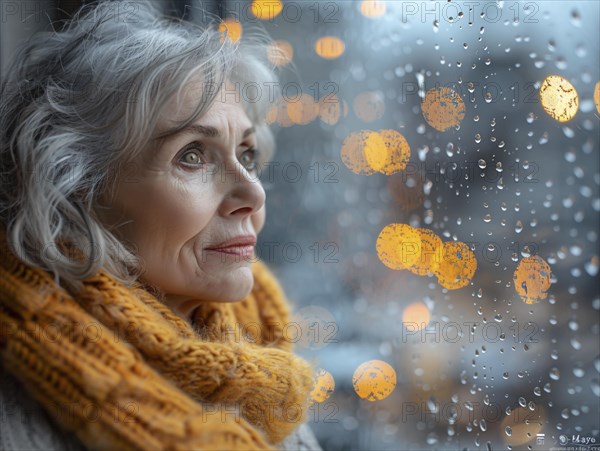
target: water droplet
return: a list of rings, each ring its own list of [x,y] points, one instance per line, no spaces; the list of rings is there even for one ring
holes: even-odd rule
[[[526,401],[524,397],[519,397],[518,401],[520,406],[522,407],[526,407],[527,405]]]
[[[587,51],[585,47],[581,44],[579,44],[575,51],[576,55],[580,58],[584,58],[587,54]]]
[[[503,378],[503,379],[507,380],[509,378],[509,374],[508,372],[504,372],[502,376]]]
[[[487,213],[483,218],[484,222],[488,223],[491,222],[492,218],[491,214]]]
[[[433,396],[429,398],[427,402],[427,406],[430,412],[435,413],[438,411],[439,404],[438,403],[437,404],[435,399]]]
[[[581,25],[581,17],[578,11],[579,10],[574,9],[571,13],[571,24],[576,27],[580,27]]]
[[[480,159],[478,162],[478,164],[480,168],[481,169],[485,169],[487,165],[485,160],[484,159]]]
[[[487,425],[484,419],[481,419],[479,423],[479,426],[482,432],[485,432],[487,429]]]
[[[584,267],[586,271],[589,275],[593,277],[597,275],[599,271],[599,260],[598,256],[593,256],[590,260],[584,264]]]
[[[505,432],[507,436],[511,436],[512,434],[512,428],[510,426],[506,426],[505,428]]]
[[[553,380],[559,380],[560,378],[560,372],[557,367],[553,367],[550,371],[549,373],[549,377]]]
[[[536,386],[533,391],[536,396],[541,396],[541,390],[539,386]]]
[[[432,432],[428,434],[426,441],[428,445],[434,445],[438,443],[438,439],[436,434]]]
[[[523,225],[521,220],[518,220],[515,225],[515,231],[516,233],[520,233],[523,229]]]
[[[598,379],[596,378],[595,378],[591,380],[590,385],[591,388],[593,393],[598,397],[600,397],[600,383]]]

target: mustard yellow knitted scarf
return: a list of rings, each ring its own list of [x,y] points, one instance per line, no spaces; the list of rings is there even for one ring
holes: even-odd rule
[[[57,284],[47,272],[27,266],[10,252],[6,244],[4,231],[0,229],[0,364],[15,376],[61,427],[74,433],[88,449],[184,450],[199,449],[272,449],[304,421],[315,368],[292,353],[292,344],[283,334],[289,318],[289,305],[279,284],[263,261],[252,262],[255,284],[251,294],[239,303],[205,303],[194,312],[194,327],[174,313],[141,285],[128,288],[103,271],[85,281],[83,290],[76,299]]]

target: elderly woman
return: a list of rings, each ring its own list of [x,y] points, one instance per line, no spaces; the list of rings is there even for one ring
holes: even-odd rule
[[[257,174],[260,166],[272,155],[273,139],[264,121],[268,96],[252,103],[240,95],[244,83],[273,83],[276,78],[266,61],[265,40],[249,39],[234,43],[212,26],[202,27],[164,17],[149,3],[136,3],[135,13],[123,17],[112,2],[102,2],[77,14],[60,33],[37,34],[19,50],[1,90],[0,139],[0,449],[45,449],[320,449],[305,424],[315,368],[292,352],[292,344],[284,332],[291,310],[279,283],[252,251],[265,220],[265,193]]]

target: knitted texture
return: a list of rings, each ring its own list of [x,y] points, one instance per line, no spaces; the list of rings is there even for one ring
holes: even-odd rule
[[[47,272],[27,266],[12,254],[6,244],[4,231],[0,229],[0,364],[13,374],[64,430],[73,431],[88,449],[186,450],[195,449],[272,449],[305,420],[315,367],[292,353],[292,344],[283,333],[289,318],[289,304],[279,284],[264,262],[258,260],[252,263],[255,284],[250,296],[237,303],[204,303],[194,311],[193,326],[177,315],[141,285],[128,288],[103,271],[85,281],[84,288],[76,299],[55,283]]]

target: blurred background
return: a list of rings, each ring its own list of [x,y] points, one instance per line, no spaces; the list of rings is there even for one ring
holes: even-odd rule
[[[161,2],[166,12],[186,20],[205,22],[214,14],[226,23],[231,37],[258,28],[265,29],[275,41],[271,61],[280,68],[280,94],[267,118],[277,136],[278,153],[260,175],[267,192],[267,220],[256,253],[274,269],[297,312],[289,333],[297,338],[297,351],[323,368],[308,418],[323,449],[399,450],[444,449],[548,449],[586,438],[600,444],[599,214],[600,210],[599,3],[595,1],[439,1],[168,1]],[[442,283],[443,267],[422,276],[408,269],[390,269],[378,249],[378,236],[391,223],[430,230],[444,243],[466,243],[477,263],[474,274],[462,271],[460,287]],[[36,31],[56,27],[86,1],[11,1],[1,0],[0,60],[3,72],[15,46]],[[405,138],[385,147],[395,156],[403,149],[407,161],[386,172],[365,157],[365,139],[382,129]],[[125,15],[135,2],[120,2]],[[522,277],[530,281],[524,298]]]

